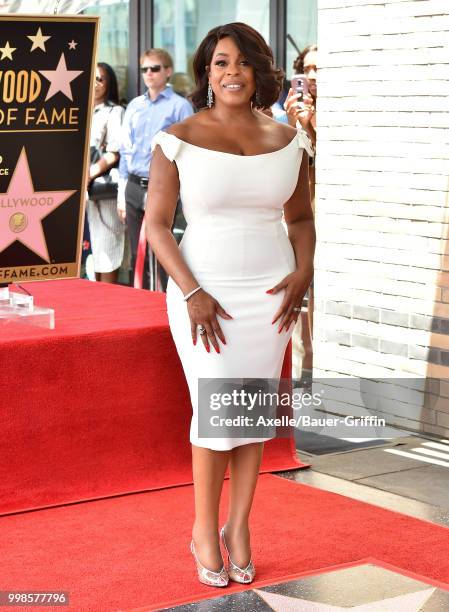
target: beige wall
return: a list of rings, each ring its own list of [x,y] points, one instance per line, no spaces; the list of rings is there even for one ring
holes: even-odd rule
[[[400,377],[449,377],[449,250],[448,209],[449,152],[449,3],[445,0],[318,0],[318,73],[316,202],[317,246],[315,282],[316,303],[314,329],[314,376],[344,375],[381,378]],[[381,408],[390,424],[449,437],[449,402],[426,400],[417,392],[415,399],[408,402],[387,403]]]

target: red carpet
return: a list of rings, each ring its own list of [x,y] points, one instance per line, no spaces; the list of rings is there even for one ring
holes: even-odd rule
[[[34,295],[36,304],[55,307],[56,329],[52,331],[16,323],[0,326],[0,402],[0,514],[178,485],[192,482],[189,434],[191,406],[183,371],[169,331],[164,294],[80,280],[63,280],[26,284],[27,289]],[[262,471],[276,471],[304,467],[295,457],[293,441],[289,439],[267,441]],[[283,376],[291,372],[291,354],[287,350]]]
[[[0,590],[66,590],[70,592],[70,610],[82,612],[109,612],[139,608],[148,610],[211,597],[247,588],[239,585],[219,590],[202,585],[197,581],[192,558],[188,548],[193,517],[193,487],[185,486],[15,515],[0,517],[1,537]],[[253,554],[258,576],[252,587],[261,586],[322,568],[349,563],[370,557],[446,584],[449,589],[449,529],[344,497],[267,474],[259,478],[251,520]],[[225,520],[228,496],[228,482],[226,480],[221,508],[221,522]]]

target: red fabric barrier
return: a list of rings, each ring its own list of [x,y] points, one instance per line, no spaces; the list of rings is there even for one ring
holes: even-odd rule
[[[27,288],[35,297],[36,305],[55,307],[56,329],[51,331],[18,323],[0,325],[0,387],[1,391],[0,434],[0,514],[183,484],[192,482],[189,434],[191,407],[183,371],[169,330],[166,311],[165,294],[80,280],[63,280],[27,284]],[[261,472],[296,468],[302,465],[295,458],[292,439],[277,439],[267,442]],[[284,366],[284,377],[291,371],[291,356],[289,351]]]
[[[134,288],[142,289],[143,285],[143,281],[144,265],[147,246],[146,231],[145,216],[144,218],[141,227],[138,244],[134,276]]]

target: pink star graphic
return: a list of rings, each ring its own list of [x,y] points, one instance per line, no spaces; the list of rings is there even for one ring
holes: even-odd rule
[[[39,71],[46,79],[50,81],[50,85],[45,101],[53,97],[56,93],[61,92],[73,102],[71,87],[70,83],[81,74],[83,73],[83,71],[75,70],[67,70],[66,62],[64,53],[62,53],[57,66],[56,70],[41,70]]]
[[[50,261],[42,225],[42,220],[70,197],[76,190],[62,191],[35,192],[25,149],[23,148],[6,193],[0,193],[0,253],[15,241],[19,241],[46,261]]]

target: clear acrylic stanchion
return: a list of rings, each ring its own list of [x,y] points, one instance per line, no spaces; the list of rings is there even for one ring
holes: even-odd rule
[[[159,264],[155,255],[151,248],[148,245],[149,255],[149,276],[150,274],[149,289],[151,291],[162,291],[159,274]]]
[[[10,291],[9,287],[4,287],[0,289],[0,325],[11,321],[15,321],[45,328],[50,329],[55,329],[55,324],[54,309],[44,307],[36,306],[32,295],[15,292]]]
[[[160,271],[160,265],[151,247],[147,244],[148,251],[149,257],[149,291],[155,291],[164,292],[160,278],[159,269]],[[184,230],[179,228],[174,228],[172,231],[179,246],[179,244],[181,239],[184,233]]]

